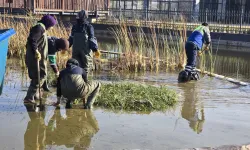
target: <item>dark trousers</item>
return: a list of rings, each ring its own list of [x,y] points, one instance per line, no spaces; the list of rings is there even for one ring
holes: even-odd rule
[[[187,66],[190,66],[194,68],[196,67],[196,63],[197,51],[199,50],[197,46],[193,43],[191,42],[187,42],[185,46],[187,58]]]

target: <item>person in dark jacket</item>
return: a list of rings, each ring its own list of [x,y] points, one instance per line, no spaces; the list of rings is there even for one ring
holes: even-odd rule
[[[62,70],[58,78],[57,85],[57,95],[58,99],[57,103],[53,104],[56,106],[60,103],[61,96],[62,97],[67,99],[66,107],[69,108],[71,107],[70,103],[74,100],[79,98],[83,99],[84,109],[91,109],[91,108],[100,89],[101,85],[99,82],[93,81],[91,82],[87,81],[87,76],[85,70],[80,67],[78,61],[72,58],[67,61],[66,65],[66,69]]]
[[[94,29],[92,25],[87,21],[87,13],[85,10],[81,10],[83,11],[78,12],[76,17],[77,21],[77,24],[73,25],[70,38],[69,37],[70,46],[72,46],[73,44],[72,58],[78,60],[80,67],[84,69],[88,75],[90,69],[92,69],[93,65],[92,51],[94,52],[96,57],[98,58],[100,57],[100,53],[98,49],[98,46],[97,41],[94,35]]]
[[[59,74],[59,70],[57,64],[56,57],[56,53],[59,52],[65,53],[69,48],[69,42],[68,40],[63,38],[59,38],[52,36],[53,37],[48,37],[48,57],[50,65],[53,70],[53,71],[58,78]],[[47,80],[46,80],[43,85],[43,88],[44,90],[49,92],[50,90],[49,91]]]
[[[46,31],[48,30],[55,25],[56,25],[57,21],[56,20],[53,16],[49,15],[46,15],[42,17],[42,18],[35,26],[30,29],[30,33],[28,39],[27,38],[26,50],[27,48],[26,53],[25,62],[28,69],[29,78],[31,79],[31,82],[25,98],[24,97],[24,102],[27,103],[35,103],[35,102],[34,98],[38,88],[39,84],[40,83],[42,86],[46,78],[47,72],[47,61],[48,47],[48,43]],[[39,61],[40,71],[40,80],[39,82],[38,80],[38,74],[37,61]]]
[[[198,80],[199,78],[199,76],[196,70],[195,71],[196,66],[196,62],[197,52],[200,52],[203,46],[204,43],[205,45],[204,49],[207,50],[209,49],[209,46],[211,42],[211,38],[209,28],[207,23],[202,23],[202,25],[198,26],[193,32],[188,39],[185,46],[187,58],[187,63],[184,70],[179,73],[179,77],[178,78],[179,82],[186,82],[190,80]]]

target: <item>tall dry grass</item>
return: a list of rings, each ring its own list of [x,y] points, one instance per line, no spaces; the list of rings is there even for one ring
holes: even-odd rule
[[[18,57],[23,68],[24,66],[25,68],[24,57],[25,59],[26,47],[25,47],[27,40],[27,38],[29,34],[30,28],[36,24],[40,17],[35,17],[37,18],[32,17],[26,18],[18,18],[14,16],[4,15],[0,15],[1,18],[0,23],[0,27],[1,29],[5,29],[14,28],[16,32],[16,34],[11,37],[9,43],[9,47],[8,56],[11,57]],[[62,38],[68,38],[70,33],[69,32],[60,21],[58,25],[57,25],[52,29],[47,32],[48,36],[54,36]],[[59,52],[57,56],[59,58],[58,60],[58,64],[62,66],[64,65],[66,59],[70,57],[70,52],[69,52],[65,55],[61,55]]]
[[[134,27],[129,26],[126,21],[121,21],[119,25],[111,29],[112,32],[118,46],[118,51],[124,54],[118,59],[117,59],[114,66],[116,70],[144,71],[148,70],[157,72],[160,70],[174,70],[178,68],[182,68],[185,66],[186,62],[185,46],[186,38],[187,25],[184,18],[182,18],[182,23],[174,24],[176,23],[171,24],[163,22],[155,24],[153,22],[146,25],[149,27],[149,31],[145,34],[145,22],[139,20],[135,21]],[[20,64],[25,67],[24,61],[26,48],[25,47],[30,28],[42,17],[38,17],[34,18],[32,17],[20,19],[17,19],[13,16],[0,15],[2,19],[0,23],[0,27],[3,29],[9,28],[13,28],[16,30],[16,34],[10,39],[9,48],[9,57],[16,56],[20,59]],[[59,37],[68,38],[70,33],[70,28],[66,28],[63,23],[58,22],[60,23],[48,32],[48,36],[54,36]],[[59,65],[62,67],[64,66],[67,59],[71,57],[71,53],[70,51],[65,55],[57,54],[58,59],[57,60]],[[205,59],[202,59],[202,65],[201,66],[205,68]]]
[[[186,29],[185,20],[183,17],[183,23],[174,27],[170,31],[168,24],[161,23],[157,25],[152,23],[148,23],[149,29],[146,34],[143,23],[145,23],[138,20],[133,27],[127,25],[125,21],[121,21],[119,25],[111,29],[111,33],[112,32],[116,40],[118,47],[118,51],[124,54],[123,61],[118,62],[118,65],[121,66],[121,69],[133,71],[144,70],[158,71],[163,69],[170,70],[168,69],[174,70],[178,68],[184,68],[186,61],[185,49],[186,35]]]

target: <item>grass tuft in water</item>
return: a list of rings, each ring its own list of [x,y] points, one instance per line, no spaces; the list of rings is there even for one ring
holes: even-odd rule
[[[129,83],[106,83],[108,84],[103,84],[98,97],[95,103],[96,106],[104,107],[110,109],[114,109],[134,111],[154,111],[152,110],[162,111],[166,110],[170,107],[175,105],[177,101],[177,93],[174,91],[169,89],[165,86],[157,87],[149,85],[145,85]]]

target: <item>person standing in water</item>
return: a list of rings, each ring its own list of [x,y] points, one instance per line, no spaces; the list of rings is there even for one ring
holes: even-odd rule
[[[94,52],[95,56],[95,57],[99,58],[100,56],[100,51],[98,50],[98,46],[96,38],[94,36],[94,29],[92,25],[87,21],[87,17],[88,17],[87,13],[85,10],[81,10],[83,11],[78,12],[76,18],[77,22],[72,28],[71,35],[69,39],[70,44],[70,48],[73,44],[72,58],[76,59],[79,63],[79,66],[84,69],[87,74],[89,73],[90,69],[92,69],[93,65],[92,51]]]
[[[55,26],[57,22],[55,18],[50,15],[46,15],[42,17],[42,18],[37,24],[30,29],[30,33],[29,36],[27,40],[26,49],[26,53],[25,62],[28,69],[29,78],[31,79],[31,82],[29,87],[27,93],[26,97],[24,99],[24,103],[35,103],[34,99],[37,92],[37,90],[39,86],[39,82],[40,82],[40,85],[44,85],[43,84],[46,79],[47,71],[47,66],[48,46],[48,41],[46,31]],[[39,81],[38,80],[38,74],[37,61],[39,61],[40,71],[40,81]]]
[[[210,29],[209,31],[208,23],[203,22],[202,25],[198,26],[189,37],[186,43],[185,47],[187,58],[187,65],[185,66],[185,70],[184,70],[179,73],[178,81],[181,82],[186,82],[190,80],[198,80],[199,78],[199,76],[196,70],[196,62],[197,52],[200,52],[203,46],[204,43],[205,45],[204,49],[207,50],[208,50],[211,42]]]

